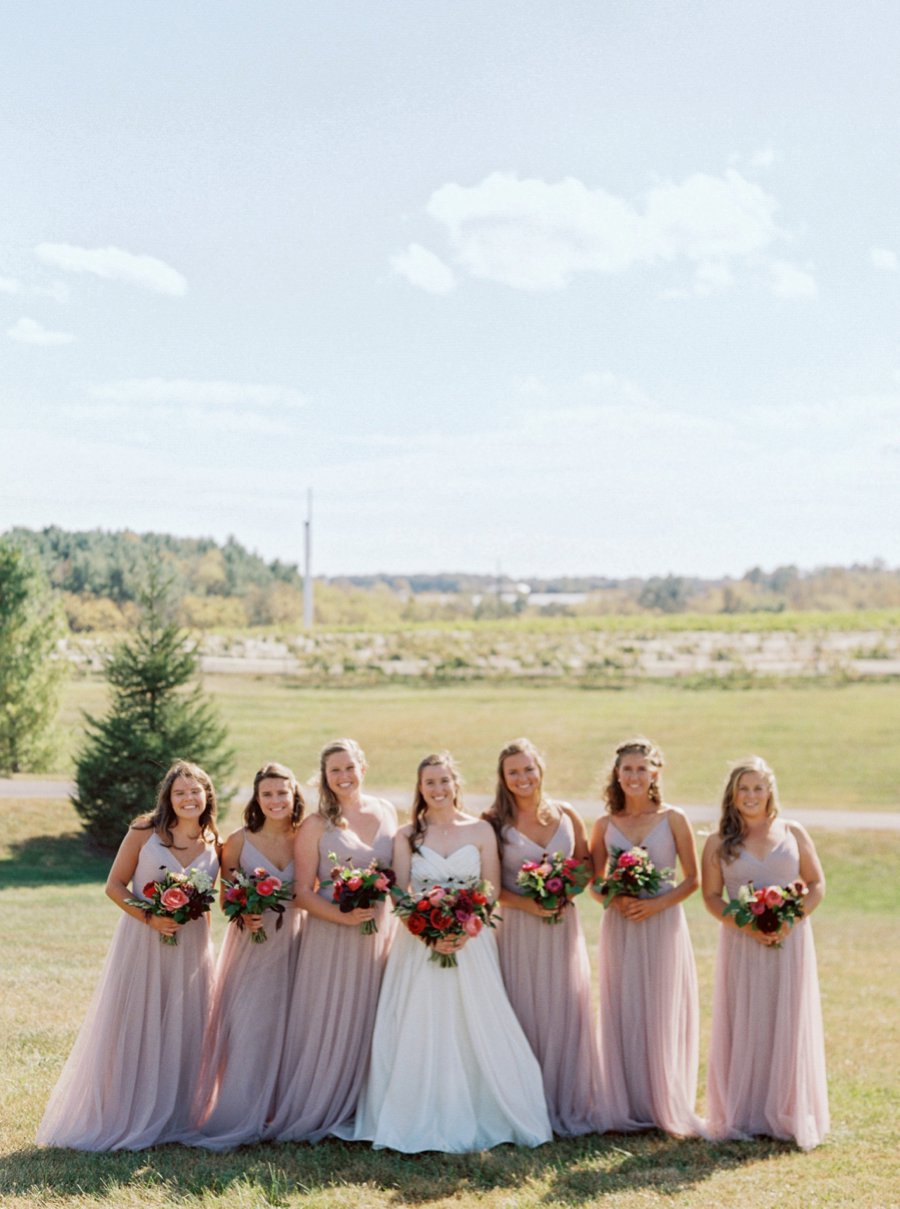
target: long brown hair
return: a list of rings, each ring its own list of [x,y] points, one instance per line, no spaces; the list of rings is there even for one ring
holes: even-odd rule
[[[497,764],[497,778],[494,799],[490,807],[482,814],[482,818],[490,823],[495,832],[501,855],[503,850],[503,831],[507,826],[514,825],[517,817],[517,808],[515,796],[509,789],[506,783],[503,766],[506,759],[514,755],[523,754],[529,757],[539,770],[541,778],[541,790],[537,813],[537,819],[539,823],[549,822],[552,815],[550,802],[543,796],[543,779],[545,772],[545,764],[543,756],[529,739],[521,737],[506,744],[499,754]]]
[[[662,752],[653,742],[644,736],[636,736],[619,744],[615,750],[614,758],[609,770],[603,795],[607,811],[614,815],[623,812],[626,804],[625,795],[618,780],[617,772],[623,756],[631,754],[637,754],[643,756],[650,766],[660,771],[664,765]],[[658,807],[662,802],[661,784],[659,774],[650,784],[648,795],[651,801]]]
[[[172,829],[177,823],[177,816],[171,803],[171,790],[176,778],[181,777],[195,779],[205,791],[205,806],[198,821],[201,835],[206,843],[219,842],[219,835],[216,825],[217,804],[215,791],[209,775],[198,765],[185,760],[176,760],[170,767],[158,786],[156,801],[152,811],[140,816],[133,821],[132,826],[139,830],[154,829],[166,847],[175,847]]]
[[[349,755],[360,768],[362,774],[366,770],[366,757],[360,745],[352,738],[341,738],[332,741],[324,746],[320,752],[319,761],[318,792],[318,812],[333,826],[343,829],[346,825],[338,798],[327,784],[326,771],[326,763],[331,756],[343,752]]]
[[[776,778],[772,769],[761,757],[753,755],[737,761],[731,768],[723,792],[718,833],[721,839],[720,856],[725,863],[731,863],[739,854],[746,836],[746,824],[737,807],[735,797],[738,782],[744,773],[757,773],[768,783],[769,794],[766,804],[766,814],[771,820],[777,816],[779,809]]]
[[[252,795],[243,812],[244,824],[248,831],[255,833],[263,827],[266,817],[258,801],[258,788],[261,781],[270,778],[282,779],[289,783],[292,791],[291,829],[296,830],[302,820],[305,808],[305,804],[299,785],[293,772],[285,766],[276,762],[269,762],[259,769],[254,778]]]
[[[413,829],[409,837],[409,845],[413,852],[418,851],[423,842],[426,829],[425,817],[427,806],[421,790],[421,780],[423,771],[430,766],[446,765],[451,774],[454,788],[453,800],[454,808],[460,808],[461,777],[454,758],[447,750],[439,753],[431,753],[422,759],[417,767],[416,786],[411,811]]]

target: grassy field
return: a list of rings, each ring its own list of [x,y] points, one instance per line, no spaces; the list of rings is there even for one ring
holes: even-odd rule
[[[230,1155],[211,1155],[170,1146],[135,1154],[86,1155],[34,1148],[34,1131],[91,994],[118,913],[101,892],[108,862],[84,852],[71,808],[61,801],[8,800],[0,804],[4,822],[0,880],[3,1053],[0,1072],[0,1199],[5,1208],[107,1209],[265,1209],[270,1206],[311,1209],[486,1207],[519,1206],[529,1209],[606,1204],[621,1209],[673,1204],[689,1207],[846,1206],[887,1208],[900,1205],[900,1137],[897,1090],[900,1049],[900,971],[894,958],[900,938],[900,836],[827,832],[815,837],[827,871],[830,893],[815,919],[826,1030],[832,1116],[832,1134],[821,1148],[805,1156],[789,1145],[766,1141],[721,1145],[672,1140],[655,1133],[636,1136],[612,1135],[560,1142],[527,1153],[508,1146],[481,1155],[402,1157],[333,1141],[314,1148],[287,1145],[250,1147]],[[700,973],[704,1054],[707,1046],[716,927],[694,897],[687,908]],[[599,907],[584,900],[581,910],[592,949],[599,921]],[[216,936],[222,938],[222,920],[214,920]]]
[[[764,755],[775,767],[785,807],[899,809],[900,805],[900,693],[893,684],[795,685],[730,692],[709,688],[694,691],[668,684],[646,684],[619,691],[509,683],[353,689],[311,689],[286,677],[207,676],[206,687],[221,707],[238,754],[237,779],[248,785],[257,767],[273,757],[290,765],[303,780],[313,772],[319,746],[337,735],[351,734],[361,742],[370,760],[369,783],[373,790],[410,787],[418,759],[429,750],[447,747],[457,756],[470,790],[488,793],[493,787],[496,754],[507,740],[523,733],[531,737],[547,756],[549,792],[577,798],[593,798],[610,751],[621,738],[641,730],[661,744],[668,760],[664,778],[667,795],[675,803],[717,802],[728,761],[754,751]],[[61,717],[61,738],[53,773],[71,777],[73,753],[80,742],[81,710],[102,714],[107,694],[102,680],[81,677],[67,683]]]

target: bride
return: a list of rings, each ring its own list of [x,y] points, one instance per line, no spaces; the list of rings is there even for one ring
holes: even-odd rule
[[[440,952],[457,954],[457,968],[445,969],[429,959],[429,949],[405,928],[399,927],[390,954],[376,1014],[369,1071],[351,1137],[407,1153],[429,1150],[448,1152],[478,1151],[506,1142],[535,1147],[552,1139],[540,1069],[506,996],[501,977],[495,937],[485,928],[476,936],[443,938],[435,947]],[[499,856],[491,825],[459,810],[459,775],[450,754],[427,755],[419,765],[412,823],[397,831],[393,859],[398,885],[418,894],[435,885],[454,888],[486,878],[494,889],[500,885]]]

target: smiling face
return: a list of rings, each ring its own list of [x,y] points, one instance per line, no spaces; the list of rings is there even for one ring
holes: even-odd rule
[[[280,822],[290,818],[293,810],[294,800],[294,794],[291,782],[282,777],[265,777],[259,781],[256,791],[256,799],[263,814],[275,822]]]
[[[521,752],[506,757],[502,764],[502,773],[505,786],[514,797],[529,800],[540,795],[542,782],[541,770],[530,753]]]
[[[744,821],[748,824],[759,822],[769,814],[768,809],[772,794],[770,782],[764,773],[754,770],[749,770],[741,774],[734,787],[733,794],[734,805]]]
[[[444,763],[426,765],[421,771],[419,783],[419,790],[427,809],[443,809],[456,807],[458,783],[452,769]]]
[[[204,811],[206,804],[206,793],[201,783],[193,777],[185,775],[178,775],[173,781],[170,791],[170,801],[173,811],[179,819],[188,820],[199,820]]]
[[[654,766],[649,757],[637,752],[624,752],[616,765],[617,780],[626,798],[643,799],[649,795],[650,788],[657,778],[660,771]]]
[[[324,767],[324,773],[327,786],[339,800],[350,798],[358,792],[361,786],[364,773],[364,769],[350,752],[341,750],[333,753],[327,757]]]

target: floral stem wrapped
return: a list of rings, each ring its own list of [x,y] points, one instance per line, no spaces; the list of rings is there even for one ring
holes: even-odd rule
[[[214,899],[213,890],[213,879],[207,874],[195,868],[183,872],[165,871],[165,866],[159,866],[166,874],[162,879],[149,882],[143,887],[144,898],[129,898],[125,900],[127,905],[136,906],[151,915],[169,918],[180,924],[197,919],[209,911]],[[169,945],[178,945],[177,936],[160,934],[161,943]]]
[[[492,888],[487,881],[476,881],[456,888],[434,885],[415,896],[408,895],[397,889],[393,890],[394,900],[394,911],[404,922],[408,930],[432,949],[430,960],[439,964],[441,968],[457,968],[457,954],[438,952],[434,947],[440,940],[464,936],[473,937],[478,935],[484,926],[494,928],[499,917],[496,913],[496,904],[489,898]]]
[[[595,887],[603,899],[603,908],[608,908],[614,898],[620,895],[637,897],[643,893],[646,897],[654,897],[659,893],[661,885],[674,877],[674,869],[659,869],[653,864],[645,847],[637,845],[629,849],[612,848],[605,877],[597,877]]]
[[[244,915],[261,915],[266,909],[277,914],[276,931],[282,928],[286,902],[291,901],[293,890],[292,882],[285,883],[262,867],[257,867],[249,875],[238,869],[232,870],[233,878],[223,882],[224,894],[224,915],[242,931],[245,925]],[[251,943],[263,943],[268,939],[264,926],[250,933]]]
[[[756,888],[752,881],[739,888],[737,898],[730,900],[723,909],[723,916],[733,915],[739,927],[747,927],[765,934],[772,935],[778,933],[785,924],[790,927],[805,914],[804,898],[809,894],[808,888],[802,880],[798,879],[788,885]],[[782,943],[778,942],[771,947],[780,948]]]
[[[335,853],[328,853],[329,860],[334,862],[330,879],[321,884],[332,887],[332,898],[342,913],[348,914],[357,908],[367,909],[383,901],[391,892],[397,877],[391,868],[380,868],[374,859],[366,869],[339,865]],[[378,932],[377,922],[373,919],[363,922],[360,926],[361,934],[368,935]]]
[[[563,921],[565,909],[569,906],[573,897],[584,890],[590,879],[590,872],[586,863],[556,852],[550,857],[545,853],[540,861],[524,861],[517,877],[517,884],[523,892],[545,910],[554,913],[544,917],[544,923],[557,924]]]

